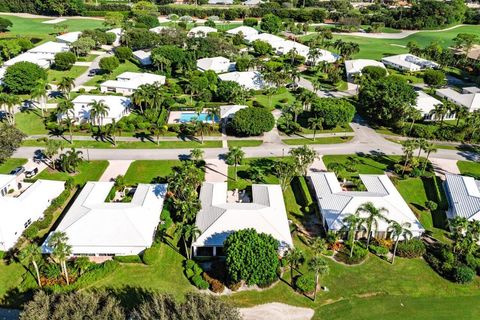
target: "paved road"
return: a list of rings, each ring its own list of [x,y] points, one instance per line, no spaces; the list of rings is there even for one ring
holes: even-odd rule
[[[300,77],[298,81],[296,82],[298,86],[299,86],[315,93],[320,97],[323,98],[329,98],[327,97],[334,98],[343,98],[352,96],[356,94],[356,90],[338,91],[319,90],[315,90],[313,85],[311,81],[307,80],[306,78]]]
[[[88,76],[90,70],[95,69],[99,69],[99,62],[101,58],[111,56],[113,55],[111,54],[104,53],[96,57],[90,65],[86,72],[85,72],[75,79],[75,88],[76,88],[81,86],[92,78]]]

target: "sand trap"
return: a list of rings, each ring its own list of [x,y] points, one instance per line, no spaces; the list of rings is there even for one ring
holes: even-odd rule
[[[60,18],[56,18],[58,19],[48,20],[41,23],[48,24],[55,24],[60,23],[66,21],[66,19]]]
[[[270,303],[266,304],[260,305],[250,308],[240,308],[240,312],[244,320],[273,320],[271,319],[280,320],[310,320],[314,315],[314,311],[313,309],[290,306],[290,305],[279,303]]]

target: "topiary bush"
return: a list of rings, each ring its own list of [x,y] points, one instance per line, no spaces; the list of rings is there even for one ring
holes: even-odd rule
[[[464,265],[456,266],[453,270],[453,278],[455,282],[463,284],[471,282],[474,279],[475,275],[475,271],[470,268],[469,267]]]
[[[295,284],[296,290],[302,293],[310,293],[314,292],[315,288],[315,279],[313,275],[308,274],[304,274],[296,279]]]
[[[209,283],[203,279],[201,275],[196,275],[191,278],[192,283],[198,288],[204,290],[208,289],[209,287]]]
[[[426,250],[425,244],[419,239],[411,239],[407,241],[400,242],[397,247],[396,255],[401,257],[408,258],[417,258],[422,256],[425,254]]]
[[[139,255],[129,255],[127,256],[114,256],[113,259],[121,263],[142,263],[142,260]]]
[[[251,107],[249,108],[242,109],[235,113],[232,122],[232,127],[238,135],[245,136],[257,136],[269,131],[273,129],[275,122],[273,115],[266,109],[260,108]]]

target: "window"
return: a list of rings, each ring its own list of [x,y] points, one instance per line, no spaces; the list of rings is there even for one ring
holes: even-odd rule
[[[216,256],[225,256],[225,252],[224,247],[216,247]]]
[[[202,256],[209,257],[213,256],[213,247],[197,247],[196,254],[196,256]]]

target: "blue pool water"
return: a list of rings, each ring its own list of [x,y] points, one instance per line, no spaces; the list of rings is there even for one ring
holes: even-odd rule
[[[205,122],[211,122],[212,120],[211,116],[210,116],[206,113],[201,113],[199,114],[191,112],[187,112],[189,113],[181,113],[179,121],[182,123],[186,123],[191,122],[195,120]],[[218,122],[218,118],[216,117],[215,116],[214,122]]]

